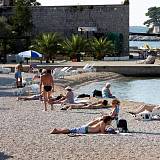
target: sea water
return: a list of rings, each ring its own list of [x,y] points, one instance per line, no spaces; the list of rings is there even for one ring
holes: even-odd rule
[[[139,102],[143,102],[153,104],[160,104],[160,78],[123,78],[121,79],[109,81],[111,84],[111,88],[112,94],[116,96],[118,98],[123,100],[127,100]],[[76,90],[76,94],[81,94],[83,93],[93,95],[93,93],[94,89],[101,90],[104,85],[105,85],[106,81],[96,81],[98,82],[93,82],[86,85],[82,86]]]
[[[129,41],[129,45],[130,47],[133,46],[137,46],[139,48],[145,45],[146,44],[147,44],[152,48],[160,48],[160,41]]]

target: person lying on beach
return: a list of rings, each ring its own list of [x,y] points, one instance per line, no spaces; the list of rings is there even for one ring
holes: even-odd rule
[[[107,129],[110,128],[111,128],[111,123],[114,118],[115,117],[107,116],[103,116],[103,118],[95,120],[94,120],[83,126],[76,128],[67,129],[69,128],[55,128],[49,133],[52,134],[64,134],[75,133],[80,134],[95,133],[107,133]]]
[[[157,105],[147,104],[145,105],[141,105],[138,109],[137,111],[133,112],[129,111],[128,113],[129,113],[135,116],[140,113],[146,110],[146,111],[151,112],[153,112],[153,110],[157,109],[155,110],[160,110],[160,105]]]
[[[118,99],[114,99],[113,98],[112,103],[113,104],[109,105],[107,100],[102,100],[92,104],[81,104],[83,103],[79,104],[74,104],[66,105],[62,108],[61,109],[61,110],[65,110],[78,109],[97,109],[110,108],[112,109],[110,115],[110,116],[115,117],[116,120],[118,120],[118,116],[120,107],[119,104],[120,106],[120,101]]]
[[[23,101],[30,100],[43,100],[43,98],[42,94],[36,94],[38,95],[24,96],[17,97],[17,100],[25,100]],[[52,100],[55,101],[56,101],[62,98],[63,96],[61,93],[59,96],[55,97],[51,97]]]
[[[39,100],[41,98],[41,94],[37,94],[35,95],[27,96],[23,96],[17,97],[17,100],[25,100],[23,101],[30,100]]]
[[[66,95],[62,96],[62,98],[60,98],[60,99],[56,101],[52,99],[49,99],[49,104],[74,104],[75,103],[74,100],[74,94],[72,88],[69,86],[64,89],[67,91]]]
[[[112,107],[109,105],[107,100],[98,100],[100,101],[91,104],[85,103],[87,104],[82,103],[74,104],[65,105],[61,110],[64,110],[71,109],[69,110],[74,109],[100,109],[104,108],[108,108]]]

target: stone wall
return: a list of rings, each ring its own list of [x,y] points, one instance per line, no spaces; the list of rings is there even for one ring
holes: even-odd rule
[[[128,50],[129,24],[129,6],[127,5],[107,5],[99,6],[101,5],[97,6],[60,6],[56,7],[52,6],[43,6],[32,7],[32,10],[33,22],[35,26],[35,30],[34,33],[49,32],[58,32],[62,34],[64,36],[69,36],[73,33],[83,34],[87,36],[92,36],[93,32],[87,32],[89,33],[84,32],[80,33],[78,30],[78,27],[95,27],[97,28],[97,32],[100,33],[115,32],[122,33],[124,38],[124,48],[123,55],[128,55]]]
[[[78,27],[93,27],[97,28],[97,33],[101,33],[114,32],[121,33],[123,34],[124,42],[123,48],[124,48],[122,56],[128,55],[129,51],[129,5],[98,5],[96,6],[42,6],[31,7],[32,15],[32,19],[34,26],[34,30],[33,32],[36,36],[38,33],[47,32],[57,32],[61,33],[62,36],[69,36],[72,34],[82,34],[87,37],[93,36],[94,32],[82,32],[78,31]],[[4,7],[0,8],[0,15],[8,16],[9,17],[12,13],[11,11],[12,7]]]

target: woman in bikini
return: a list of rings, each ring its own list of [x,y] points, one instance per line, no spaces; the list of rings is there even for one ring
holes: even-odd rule
[[[51,70],[43,70],[42,73],[43,73],[40,80],[40,93],[44,92],[43,93],[45,108],[44,110],[47,111],[47,103],[48,103],[51,96],[52,91],[54,91],[54,83],[53,78],[51,74]]]
[[[108,108],[112,107],[109,105],[107,100],[98,100],[100,101],[90,104],[85,104],[81,103],[77,104],[72,104],[66,105],[60,110],[65,110],[70,109],[68,110],[75,109],[100,109],[104,108]]]

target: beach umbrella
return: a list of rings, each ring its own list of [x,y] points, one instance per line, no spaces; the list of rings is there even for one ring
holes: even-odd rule
[[[35,58],[41,58],[42,56],[43,55],[39,53],[39,52],[31,50],[27,50],[29,51],[26,51],[18,53],[19,56],[21,57],[28,58],[32,58],[30,59]]]
[[[141,48],[140,46],[140,49],[145,50],[151,50],[151,48],[148,44],[144,44]]]

